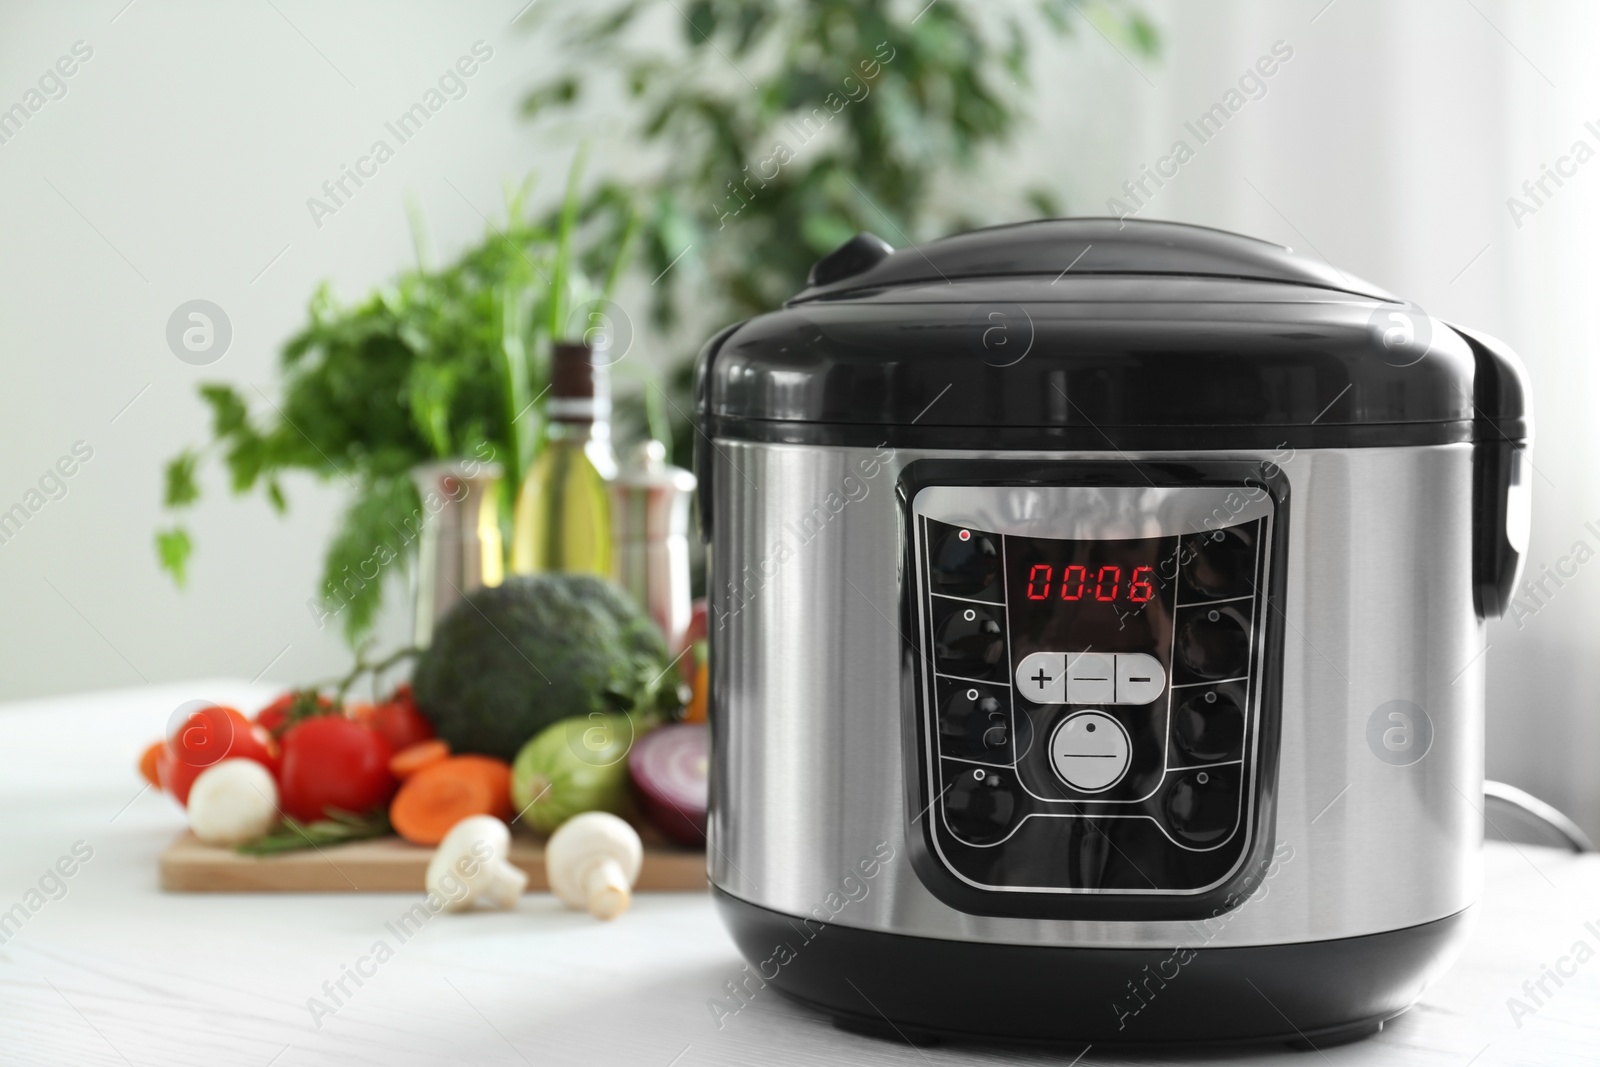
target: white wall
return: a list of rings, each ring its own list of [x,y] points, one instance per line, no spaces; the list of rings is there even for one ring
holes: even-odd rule
[[[1143,122],[1173,131],[1216,99],[1253,59],[1281,39],[1295,49],[1261,100],[1249,103],[1150,206],[1155,215],[1239,230],[1320,254],[1338,265],[1418,302],[1437,317],[1484,329],[1513,345],[1529,367],[1537,428],[1530,574],[1561,563],[1579,540],[1600,554],[1600,495],[1593,405],[1600,379],[1590,311],[1600,278],[1595,243],[1600,212],[1600,157],[1584,166],[1537,213],[1515,225],[1506,200],[1581,139],[1600,153],[1600,80],[1589,48],[1600,36],[1600,11],[1592,5],[1343,0],[1288,4],[1261,2],[1170,6],[1165,24],[1174,47]],[[1600,827],[1600,655],[1600,568],[1561,564],[1573,576],[1549,597],[1523,598],[1519,618],[1493,623],[1488,632],[1489,774],[1529,789],[1579,818],[1593,832]]]
[[[599,139],[601,161],[626,151],[603,116],[543,137],[514,118],[519,91],[535,79],[548,44],[506,25],[523,5],[219,4],[113,0],[92,6],[8,5],[0,15],[0,107],[7,107],[79,39],[94,55],[0,152],[0,331],[0,511],[17,501],[79,439],[95,455],[0,553],[0,698],[215,674],[302,681],[340,671],[347,656],[335,634],[316,630],[305,607],[340,490],[292,483],[292,516],[279,520],[259,500],[232,501],[215,471],[191,523],[198,547],[190,591],[177,593],[152,562],[161,462],[204,431],[194,383],[218,377],[274,395],[276,346],[302,321],[305,298],[322,277],[355,297],[410,258],[401,198],[413,193],[441,249],[476,238],[504,180],[538,169],[549,191],[564,172],[578,131]],[[1600,148],[1583,121],[1600,119],[1600,78],[1589,55],[1600,13],[1578,0],[1536,6],[1450,0],[1225,0],[1150,5],[1167,33],[1164,59],[1138,68],[1093,30],[1042,48],[1034,131],[995,158],[983,179],[950,184],[950,196],[984,196],[992,184],[1052,184],[1075,213],[1105,214],[1106,202],[1281,39],[1294,50],[1266,86],[1142,213],[1234,229],[1310,250],[1419,302],[1439,317],[1488,329],[1521,351],[1532,376],[1538,422],[1533,569],[1557,562],[1579,538],[1600,550],[1600,481],[1593,477],[1595,354],[1586,312],[1600,275],[1593,244],[1600,203],[1600,160],[1585,167],[1536,215],[1513,227],[1505,199],[1581,137]],[[1600,565],[1582,568],[1531,618],[1490,628],[1490,772],[1533,789],[1600,829],[1600,718],[1591,707],[1600,691]],[[479,39],[495,50],[461,100],[451,102],[337,215],[315,227],[304,202]],[[177,304],[200,296],[223,306],[236,331],[230,352],[212,367],[188,367],[167,350],[162,331]],[[403,609],[384,620],[387,640],[404,633]]]
[[[514,113],[544,51],[540,40],[507,25],[524,3],[479,5],[137,3],[92,5],[7,5],[0,22],[0,108],[14,103],[57,58],[81,40],[93,54],[68,81],[66,97],[47,103],[0,151],[4,254],[0,256],[0,347],[6,373],[0,395],[0,511],[21,499],[53,462],[81,439],[94,456],[0,553],[0,649],[4,649],[0,697],[216,674],[303,681],[342,672],[348,656],[333,628],[319,632],[308,609],[325,540],[343,499],[340,487],[292,481],[290,518],[278,519],[260,499],[233,500],[215,466],[205,478],[206,501],[190,518],[197,547],[189,591],[179,593],[154,564],[152,532],[168,520],[159,510],[161,464],[183,446],[205,440],[206,416],[193,391],[201,380],[231,380],[260,408],[276,395],[277,348],[300,323],[312,288],[329,277],[345,297],[358,297],[413,257],[403,199],[417,199],[438,247],[447,253],[483,232],[483,214],[502,220],[502,182],[536,170],[552,190],[564,176],[576,138],[541,145]],[[175,358],[165,342],[166,321],[176,305],[196,297],[220,304],[233,324],[232,348],[213,366],[192,367]],[[493,51],[466,86],[404,146],[382,129],[480,41]],[[305,201],[381,136],[397,153],[336,215],[315,223]],[[382,629],[390,645],[405,633],[403,608],[389,613]]]

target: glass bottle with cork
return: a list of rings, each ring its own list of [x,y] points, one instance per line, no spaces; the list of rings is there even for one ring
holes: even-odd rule
[[[523,482],[516,502],[510,570],[518,574],[556,571],[585,572],[609,577],[612,566],[612,538],[607,481],[617,473],[609,436],[609,392],[603,366],[597,364],[594,351],[583,343],[556,343],[552,350],[550,395],[546,403],[543,436],[540,449]]]

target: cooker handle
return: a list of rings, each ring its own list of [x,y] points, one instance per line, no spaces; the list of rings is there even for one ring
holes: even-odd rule
[[[696,361],[694,381],[694,410],[691,419],[695,432],[692,467],[697,478],[697,499],[701,538],[703,543],[710,543],[712,535],[713,501],[713,474],[711,434],[715,428],[707,425],[709,417],[709,392],[713,361],[721,346],[744,322],[739,322],[724,328],[711,338],[702,349]]]
[[[1531,520],[1531,421],[1526,416],[1527,379],[1520,359],[1504,343],[1488,335],[1451,324],[1472,349],[1475,362],[1473,394],[1474,412],[1473,499],[1473,597],[1478,616],[1487,619],[1502,616],[1509,607],[1524,564]]]
[[[862,273],[886,259],[894,253],[894,248],[877,235],[864,231],[858,233],[830,253],[815,262],[808,273],[807,288],[831,285]]]

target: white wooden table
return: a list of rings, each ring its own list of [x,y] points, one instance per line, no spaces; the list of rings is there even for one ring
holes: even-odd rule
[[[1045,1051],[946,1046],[926,1049],[854,1036],[767,990],[719,1030],[706,1004],[742,964],[703,894],[650,895],[609,926],[563,910],[546,895],[528,895],[514,913],[438,917],[403,944],[386,927],[416,899],[402,895],[171,895],[156,888],[156,856],[184,823],[170,799],[140,788],[133,762],[179,704],[197,698],[257,707],[272,691],[233,683],[197,683],[0,706],[0,911],[42,902],[20,927],[0,935],[0,1064],[213,1065],[587,1064],[691,1067],[703,1064],[903,1064],[1072,1063],[1081,1050]],[[1281,1049],[1124,1056],[1101,1046],[1076,1062],[1474,1065],[1600,1064],[1600,858],[1492,845],[1481,925],[1462,959],[1416,1008],[1369,1041],[1307,1054]],[[394,949],[330,1015],[313,1020],[308,999],[332,1003],[324,988],[381,941]],[[1507,1004],[1547,966],[1576,971],[1518,1026]],[[71,878],[45,877],[76,845],[92,858],[62,863]],[[1579,964],[1572,954],[1580,941],[1594,957]]]

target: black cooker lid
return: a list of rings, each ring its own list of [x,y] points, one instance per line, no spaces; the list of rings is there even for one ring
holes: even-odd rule
[[[1526,437],[1523,377],[1516,357],[1492,339],[1452,328],[1375,286],[1280,246],[1207,228],[1138,220],[1068,219],[999,226],[897,251],[871,234],[859,235],[814,265],[808,286],[782,309],[729,328],[705,347],[697,385],[700,414],[714,435],[761,440],[922,447],[1092,449],[1347,447]]]

